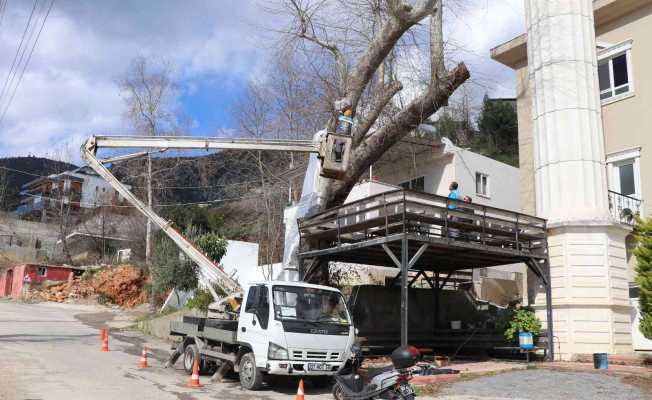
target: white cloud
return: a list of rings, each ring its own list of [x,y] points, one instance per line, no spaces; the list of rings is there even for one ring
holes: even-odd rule
[[[242,82],[255,76],[264,75],[267,55],[271,47],[265,39],[263,24],[268,27],[274,24],[255,1],[221,0],[217,1],[187,0],[128,1],[122,0],[85,1],[57,0],[20,86],[0,129],[0,156],[34,154],[42,155],[51,154],[56,147],[73,148],[72,161],[79,161],[76,152],[83,139],[93,133],[124,132],[128,127],[123,118],[124,106],[116,84],[134,57],[142,55],[169,59],[175,65],[179,77],[185,84],[185,94],[194,93],[204,83],[217,80]],[[454,59],[464,61],[470,66],[477,91],[487,90],[494,95],[513,95],[513,72],[488,58],[490,48],[523,32],[522,0],[449,0],[445,20],[449,55]],[[33,3],[10,1],[0,31],[0,83],[4,82]]]
[[[0,155],[46,154],[49,149],[71,142],[77,147],[85,137],[95,132],[123,132],[128,127],[123,119],[124,106],[116,84],[134,57],[142,55],[168,59],[175,65],[180,80],[191,83],[190,91],[196,90],[197,80],[218,76],[222,79],[246,80],[263,64],[265,49],[259,48],[251,37],[252,26],[249,20],[255,21],[261,13],[254,2],[226,1],[133,1],[109,0],[86,2],[71,0],[58,0],[50,14],[35,52],[14,99],[0,128]],[[33,3],[29,2],[8,2],[7,13],[0,29],[0,54],[7,55],[0,58],[0,86],[7,75]]]

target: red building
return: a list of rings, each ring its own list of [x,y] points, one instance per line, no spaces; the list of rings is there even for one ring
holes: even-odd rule
[[[70,279],[74,276],[74,272],[78,268],[67,266],[57,266],[33,264],[19,264],[0,272],[0,297],[5,296],[10,296],[13,298],[19,298],[22,294],[25,287],[43,283],[45,281],[66,281]]]

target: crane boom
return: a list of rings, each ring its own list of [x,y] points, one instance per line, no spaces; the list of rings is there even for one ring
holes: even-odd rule
[[[243,291],[240,285],[218,266],[191,243],[173,227],[171,221],[167,221],[161,217],[150,207],[141,201],[124,185],[116,178],[96,155],[97,150],[101,148],[136,148],[159,149],[220,149],[263,150],[318,153],[318,147],[313,141],[307,140],[247,139],[221,138],[209,137],[157,136],[153,137],[137,136],[91,136],[82,147],[82,157],[87,161],[89,166],[102,177],[121,195],[132,205],[156,225],[194,262],[198,265],[201,274],[200,278],[216,300],[220,299],[210,282],[216,283],[227,295]],[[113,158],[104,162],[119,160],[129,156]]]

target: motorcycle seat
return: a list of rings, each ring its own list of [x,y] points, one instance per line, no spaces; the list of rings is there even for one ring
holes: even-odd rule
[[[383,373],[388,372],[393,370],[395,368],[391,365],[388,366],[380,368],[372,368],[368,369],[368,373],[367,376],[369,381],[370,381],[375,377]]]

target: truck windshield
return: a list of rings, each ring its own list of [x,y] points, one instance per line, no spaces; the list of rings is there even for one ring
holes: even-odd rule
[[[332,323],[346,325],[350,324],[348,314],[343,297],[340,293],[332,291],[306,287],[288,286],[274,286],[273,291],[274,311],[276,320],[313,322]]]

